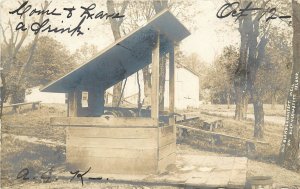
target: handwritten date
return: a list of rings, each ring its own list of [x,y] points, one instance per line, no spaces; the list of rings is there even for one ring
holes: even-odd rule
[[[216,15],[216,16],[221,19],[231,16],[237,19],[235,21],[242,17],[245,17],[251,14],[260,14],[258,21],[264,16],[266,16],[266,22],[269,22],[270,20],[279,19],[283,20],[286,19],[290,19],[291,17],[292,16],[278,15],[277,14],[277,10],[274,6],[274,8],[270,8],[270,7],[266,9],[264,8],[257,8],[252,6],[253,2],[249,2],[245,8],[240,8],[240,3],[238,2],[235,2],[231,3],[227,3],[222,6],[218,11]],[[290,26],[291,22],[291,20],[289,23]]]

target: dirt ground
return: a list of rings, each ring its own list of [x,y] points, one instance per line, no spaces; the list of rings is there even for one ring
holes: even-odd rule
[[[41,110],[33,111],[24,111],[19,114],[12,114],[7,111],[2,121],[2,155],[1,183],[3,188],[64,188],[69,187],[76,188],[137,188],[141,189],[154,188],[165,188],[170,189],[176,187],[166,186],[146,186],[114,183],[96,182],[85,182],[83,187],[79,181],[72,183],[68,180],[51,180],[51,183],[39,184],[46,181],[44,179],[28,180],[24,182],[16,179],[19,172],[26,166],[29,170],[29,177],[32,178],[45,172],[53,167],[58,171],[65,169],[65,130],[61,127],[51,127],[49,123],[49,117],[66,116],[66,110],[65,106],[57,105],[43,105]],[[257,146],[257,152],[249,154],[245,149],[244,144],[228,140],[223,142],[222,145],[214,145],[205,140],[206,136],[197,136],[191,133],[180,142],[177,146],[177,153],[182,154],[215,155],[222,156],[245,156],[249,158],[248,165],[248,176],[272,176],[276,186],[298,186],[300,189],[300,173],[295,172],[282,168],[276,164],[276,159],[282,135],[283,124],[266,123],[265,140],[271,145],[267,146]],[[223,117],[216,117],[224,122],[224,127],[217,130],[219,132],[251,139],[253,131],[252,121],[237,122],[231,118]],[[283,107],[278,106],[274,111],[268,110],[268,114],[273,115],[284,115]],[[208,108],[213,111],[230,111],[226,108],[214,107],[205,106],[206,109],[197,110],[199,113],[207,110]],[[203,117],[211,115],[205,114],[198,114]]]

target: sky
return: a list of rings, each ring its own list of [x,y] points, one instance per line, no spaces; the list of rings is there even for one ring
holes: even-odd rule
[[[239,40],[239,35],[234,28],[235,23],[234,23],[233,19],[218,19],[216,16],[217,11],[224,3],[224,1],[216,0],[197,0],[193,2],[193,6],[188,7],[187,10],[182,10],[182,14],[186,13],[197,12],[192,19],[194,23],[193,26],[198,26],[195,28],[189,28],[191,32],[190,36],[183,40],[180,46],[181,50],[188,54],[194,53],[198,54],[201,60],[207,63],[212,63],[217,55],[220,54],[223,48],[228,45],[234,45],[238,46]],[[73,52],[85,43],[96,45],[99,50],[103,49],[115,41],[114,40],[110,26],[107,20],[86,20],[83,25],[83,30],[85,34],[81,36],[71,36],[68,34],[43,33],[42,35],[47,35],[55,38],[65,45],[72,52]],[[80,21],[80,15],[82,11],[79,6],[83,6],[87,7],[94,2],[96,3],[95,12],[106,11],[105,2],[104,0],[92,1],[94,0],[79,0],[75,1],[67,0],[53,0],[49,7],[49,11],[55,9],[63,11],[63,16],[53,16],[50,18],[50,22],[53,26],[68,27],[74,28]],[[8,14],[8,12],[17,9],[19,6],[17,0],[2,0],[0,7],[1,9],[0,22],[6,28],[9,19],[15,27],[21,20],[17,15]],[[61,10],[65,7],[72,7],[73,5],[76,9],[70,19],[66,19],[67,12]],[[44,1],[33,0],[28,2],[32,5],[32,9],[35,8],[40,9],[40,4]],[[187,26],[192,25],[188,21],[182,20],[183,24]],[[33,22],[37,17],[32,16],[28,22]],[[33,35],[31,32],[31,39]]]

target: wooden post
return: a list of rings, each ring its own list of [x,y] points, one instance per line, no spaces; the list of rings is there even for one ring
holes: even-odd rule
[[[104,97],[105,91],[101,85],[102,84],[97,84],[99,85],[93,85],[89,87],[88,94],[88,103],[89,115],[97,117],[103,115],[104,111]]]
[[[172,42],[170,49],[169,56],[169,123],[170,125],[174,125],[175,123],[174,115],[175,111],[175,71],[174,50],[174,46]]]
[[[78,106],[77,102],[78,98],[78,91],[75,90],[68,93],[68,117],[77,117],[78,115]]]
[[[160,35],[158,31],[157,36],[152,52],[152,72],[151,76],[152,81],[151,100],[151,118],[158,120],[159,118],[159,71],[160,47]]]

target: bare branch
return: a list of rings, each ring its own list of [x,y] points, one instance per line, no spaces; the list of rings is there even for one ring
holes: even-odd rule
[[[124,15],[126,8],[128,7],[129,1],[125,0],[124,2],[123,0],[122,8],[120,12],[120,15]],[[125,17],[123,17],[119,19],[118,24],[120,26],[124,20],[123,18]]]
[[[123,15],[124,14],[127,7],[128,7],[129,1],[125,0],[122,5],[122,8],[120,12],[120,15]]]
[[[23,74],[27,66],[27,65],[31,64],[32,60],[33,60],[33,56],[36,48],[39,36],[39,32],[38,34],[36,34],[32,43],[32,45],[30,49],[29,56],[27,59],[27,60],[22,66],[19,73],[17,80],[17,84],[19,85],[21,81],[21,79],[23,76]],[[48,8],[49,4],[49,2],[47,1],[45,1],[44,9],[42,10],[46,10]],[[43,22],[44,14],[41,14],[39,20],[40,25]]]
[[[19,31],[18,29],[17,33],[14,43],[15,44],[16,44],[19,36]]]
[[[1,24],[0,25],[1,28],[4,41],[4,42],[7,46],[8,44],[6,37],[5,32],[7,28],[5,30]]]
[[[23,31],[22,36],[19,42],[17,44],[17,39],[16,41],[17,45],[16,43],[15,54],[16,55],[17,54],[22,45],[28,34],[28,31],[30,30],[28,30],[24,32]],[[26,17],[24,13],[23,18],[23,23],[25,26],[26,21]],[[28,27],[29,29],[29,26]]]
[[[28,30],[24,32],[23,32],[22,36],[20,40],[16,46],[15,50],[15,54],[17,54],[23,43],[28,35],[28,31],[30,31]]]
[[[14,38],[14,34],[12,25],[10,19],[8,23],[11,33],[11,35],[10,42],[8,42],[12,45],[14,45],[13,42]]]

